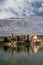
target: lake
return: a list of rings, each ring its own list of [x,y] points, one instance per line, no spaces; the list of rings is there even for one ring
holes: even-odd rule
[[[24,49],[18,49],[8,48],[0,47],[0,65],[43,65],[43,50],[40,50],[36,53],[32,52],[30,53]]]

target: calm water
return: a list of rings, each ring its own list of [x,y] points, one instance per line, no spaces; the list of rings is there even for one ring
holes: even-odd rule
[[[12,48],[7,48],[9,49],[5,48],[0,48],[0,65],[43,65],[43,50],[38,51],[37,53],[32,53],[34,52],[30,53],[24,50],[21,50],[17,49],[19,50],[15,50]]]

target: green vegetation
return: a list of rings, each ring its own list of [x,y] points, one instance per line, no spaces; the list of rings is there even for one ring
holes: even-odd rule
[[[3,43],[3,41],[4,40],[0,39],[0,43]]]

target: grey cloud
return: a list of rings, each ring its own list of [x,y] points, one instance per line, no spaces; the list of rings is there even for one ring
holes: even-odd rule
[[[33,12],[32,10],[33,14],[32,16],[41,17],[43,17],[43,9],[42,5],[43,1],[34,1],[36,2],[32,2],[31,4],[33,8]]]
[[[17,15],[18,15],[18,14],[15,9],[11,8],[9,8],[9,10],[12,14]]]
[[[43,17],[43,12],[37,12],[36,15],[39,16]]]
[[[37,1],[35,2],[33,2],[32,5],[33,7],[37,8],[41,7],[41,2]]]
[[[0,0],[0,2],[3,2],[5,0]]]
[[[7,0],[0,0],[0,4],[2,4]]]
[[[22,4],[21,3],[18,4],[16,3],[17,2],[17,0],[16,1],[15,0],[11,0],[14,3],[15,2],[16,3],[16,6],[12,6],[13,4],[11,4],[11,7],[8,6],[4,4],[4,5],[2,5],[0,3],[2,9],[0,9],[0,13],[2,12],[2,13],[5,13],[6,11],[7,15],[10,13],[12,14],[11,16],[14,15],[13,17],[15,17],[15,16],[18,17],[18,18],[25,17],[26,18],[26,17],[29,18],[29,17],[32,17],[32,16],[35,17],[36,16],[36,17],[43,17],[43,7],[42,4],[43,4],[43,1],[42,0],[33,0],[31,2],[29,0],[23,0]],[[5,2],[6,3],[8,0],[5,1],[5,0],[0,0],[0,2],[2,2],[2,3]],[[7,6],[6,8],[5,6]],[[8,17],[10,17],[10,15]],[[16,7],[16,6],[18,6]],[[40,10],[42,10],[40,11]],[[3,14],[3,15],[5,15]],[[5,5],[5,6],[4,5]]]

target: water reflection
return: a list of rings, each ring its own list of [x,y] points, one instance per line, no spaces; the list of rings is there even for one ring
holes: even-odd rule
[[[28,47],[23,48],[19,47],[15,48],[11,47],[3,47],[5,52],[8,52],[12,54],[13,56],[14,51],[18,52],[18,53],[22,52],[26,52],[29,53],[33,51]]]
[[[5,47],[2,48],[0,48],[0,65],[43,65],[43,50],[41,51],[36,52],[38,53],[30,53],[29,49],[31,49],[26,47],[24,48],[19,47],[17,48]]]
[[[11,52],[13,56],[13,54],[15,49],[13,48],[8,47],[4,47],[4,51],[7,52],[11,53],[9,52]]]
[[[31,47],[16,47],[18,48],[10,47],[3,47],[5,52],[8,52],[13,54],[14,52],[15,51],[19,53],[23,51],[23,52],[32,53],[33,52]]]
[[[28,51],[28,47],[26,50],[26,48],[22,48],[18,47],[17,48],[9,47],[3,47],[5,52],[7,52],[7,50],[10,54],[10,51],[13,55],[14,51],[17,51],[18,53],[24,51]]]

